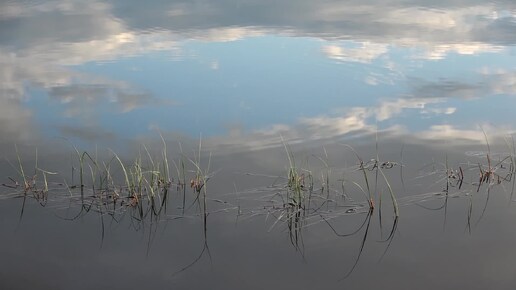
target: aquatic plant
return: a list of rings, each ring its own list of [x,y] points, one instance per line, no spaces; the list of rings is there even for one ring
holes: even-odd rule
[[[208,217],[210,213],[236,211],[238,223],[263,214],[270,231],[279,228],[286,232],[291,245],[304,257],[305,253],[303,236],[307,228],[319,224],[327,224],[338,237],[350,236],[339,232],[337,220],[344,220],[351,215],[366,215],[365,223],[351,234],[365,230],[356,260],[347,276],[354,270],[365,248],[372,217],[377,214],[379,221],[380,241],[388,243],[382,258],[393,240],[400,214],[400,207],[416,204],[426,209],[444,210],[444,228],[447,216],[448,199],[454,197],[468,197],[467,220],[466,228],[471,232],[476,216],[472,195],[485,187],[487,195],[484,205],[476,224],[481,220],[486,210],[492,188],[512,181],[511,199],[514,191],[516,151],[513,140],[505,139],[510,153],[493,154],[486,136],[487,151],[468,155],[479,159],[475,161],[451,163],[446,154],[442,163],[435,162],[431,164],[432,172],[420,174],[414,178],[437,177],[434,185],[441,188],[436,191],[430,191],[399,198],[391,185],[393,168],[400,167],[400,176],[403,186],[403,147],[400,154],[400,160],[382,160],[376,143],[376,154],[371,158],[364,159],[351,145],[341,144],[351,153],[354,166],[335,166],[324,146],[321,154],[311,154],[301,163],[300,153],[294,151],[288,142],[282,139],[285,156],[285,169],[279,176],[244,173],[251,176],[260,176],[273,179],[270,185],[242,191],[236,191],[238,179],[234,182],[236,202],[216,199],[208,195],[207,185],[215,174],[211,168],[211,153],[203,157],[202,137],[193,153],[185,154],[179,142],[179,156],[170,159],[176,172],[170,171],[169,156],[165,139],[161,136],[162,148],[156,151],[142,144],[136,156],[130,159],[123,157],[111,149],[101,159],[96,149],[93,153],[80,150],[73,145],[71,180],[66,179],[56,172],[43,169],[39,166],[36,149],[35,166],[29,166],[22,162],[23,157],[15,146],[17,164],[11,165],[18,174],[2,186],[14,191],[1,197],[23,197],[23,203],[19,219],[23,216],[26,200],[35,199],[44,207],[50,200],[58,209],[57,215],[66,220],[75,220],[89,213],[96,213],[100,221],[103,241],[106,221],[117,224],[125,217],[129,217],[132,226],[137,230],[147,228],[149,232],[149,249],[159,221],[189,217],[202,219],[203,237],[202,248],[197,257],[178,272],[188,269],[207,255],[211,258],[208,242]],[[228,205],[219,210],[208,211],[210,201]],[[445,201],[437,207],[424,206],[424,202],[441,199]],[[333,174],[338,175],[341,169],[340,189],[336,188]],[[384,223],[393,225],[384,237]],[[391,206],[385,206],[385,192],[389,196]],[[386,212],[392,212],[392,220],[383,218]],[[33,167],[35,173],[29,176],[27,168]],[[59,209],[66,209],[64,216]],[[189,186],[191,193],[186,192]]]
[[[17,146],[15,150],[18,163],[14,168],[18,174],[19,178],[8,177],[9,183],[3,183],[2,186],[16,191],[2,197],[14,196],[24,196],[21,217],[25,206],[26,197],[36,198],[44,206],[49,195],[53,198],[54,203],[60,203],[64,206],[55,206],[61,208],[68,204],[68,209],[78,205],[79,211],[71,216],[65,216],[64,219],[74,220],[90,212],[97,212],[103,221],[104,217],[108,216],[117,221],[127,213],[137,224],[142,222],[147,218],[156,220],[166,213],[172,185],[175,184],[177,189],[183,191],[183,215],[185,211],[186,191],[184,191],[187,172],[187,163],[180,160],[180,165],[183,169],[177,179],[181,180],[176,183],[170,173],[167,149],[167,145],[162,135],[162,149],[157,157],[153,156],[147,146],[143,145],[134,160],[125,160],[113,150],[109,149],[107,160],[101,161],[98,156],[98,152],[91,154],[86,151],[82,151],[72,144],[74,155],[72,159],[71,180],[64,178],[60,174],[39,168],[36,154],[33,176],[28,177]],[[200,146],[199,151],[193,159],[182,156],[182,160],[189,160],[193,167],[192,188],[196,194],[195,199],[199,200],[201,189],[204,194],[202,200],[206,209],[206,184],[212,175],[208,174],[210,164],[205,170],[200,167]]]
[[[370,183],[368,175],[368,171],[375,171],[375,190],[381,205],[381,195],[379,190],[378,192],[378,174],[380,173],[384,180],[387,186],[389,192],[393,207],[395,216],[399,218],[399,207],[395,195],[389,182],[382,169],[389,169],[393,167],[399,163],[389,161],[385,162],[381,162],[377,153],[376,159],[372,159],[365,163],[359,155],[354,148],[347,144],[341,144],[350,150],[355,156],[358,162],[358,167],[356,170],[362,173],[367,191],[363,189],[361,185],[356,182],[352,182],[365,194],[369,204],[369,208],[373,211],[375,207],[374,196]]]

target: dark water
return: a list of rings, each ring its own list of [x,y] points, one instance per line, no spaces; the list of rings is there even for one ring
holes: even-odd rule
[[[0,225],[0,289],[375,289],[513,289],[516,285],[514,207],[514,148],[516,76],[516,4],[512,1],[281,1],[242,1],[105,1],[4,1],[0,3]],[[141,168],[140,189],[126,185],[137,180]]]

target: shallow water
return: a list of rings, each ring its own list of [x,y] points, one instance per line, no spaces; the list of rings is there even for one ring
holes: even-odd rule
[[[514,144],[516,77],[516,5],[511,1],[332,1],[246,1],[159,1],[144,4],[121,1],[29,1],[0,3],[0,144],[0,227],[3,231],[0,253],[0,289],[140,289],[253,289],[276,288],[292,289],[337,288],[369,289],[379,287],[410,289],[514,289],[514,204]],[[127,184],[121,163],[132,179],[140,165],[145,175],[138,201]],[[289,183],[288,167],[296,168],[295,184]],[[82,192],[80,177],[80,155],[83,159]]]

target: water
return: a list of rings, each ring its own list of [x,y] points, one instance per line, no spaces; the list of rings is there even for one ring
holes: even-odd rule
[[[516,73],[516,4],[512,1],[316,1],[156,1],[152,3],[101,1],[3,1],[0,5],[0,169],[1,246],[0,281],[1,289],[138,289],[255,289],[274,288],[295,289],[333,288],[514,289],[513,246],[516,235],[513,227],[514,149]],[[135,159],[145,174],[138,201],[133,198],[120,163],[127,167],[128,179],[136,175]],[[294,183],[288,183],[288,167],[296,167]],[[83,191],[80,180],[80,155],[83,159]],[[25,192],[20,162],[29,185]]]

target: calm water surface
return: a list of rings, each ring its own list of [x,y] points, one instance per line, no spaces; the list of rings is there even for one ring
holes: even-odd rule
[[[516,239],[514,193],[516,106],[516,2],[507,0],[493,1],[460,0],[272,1],[241,0],[221,1],[0,1],[0,229],[0,289],[375,289],[515,289]],[[144,176],[140,200],[127,185],[123,165],[130,180],[135,180],[141,167]],[[288,168],[294,168],[297,175],[289,180]]]

